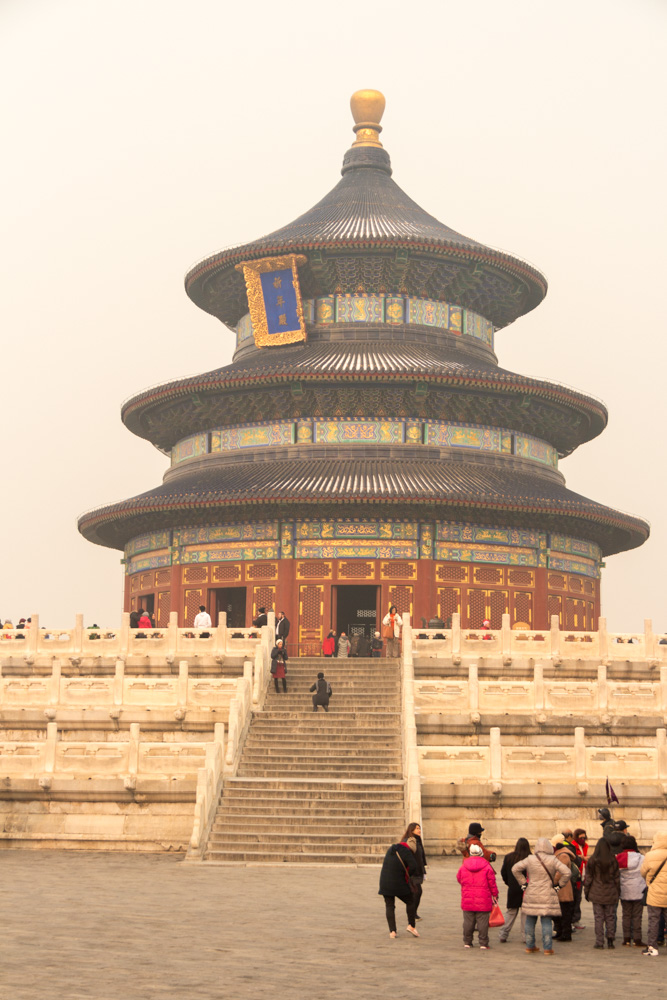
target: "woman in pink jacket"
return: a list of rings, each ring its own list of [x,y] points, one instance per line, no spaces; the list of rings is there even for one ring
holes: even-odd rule
[[[478,929],[480,950],[489,950],[489,918],[492,907],[498,900],[498,891],[494,870],[484,857],[482,846],[472,843],[470,847],[470,856],[464,860],[457,874],[457,879],[461,886],[461,907],[463,911],[463,934],[464,948],[468,949],[472,947],[474,929]]]

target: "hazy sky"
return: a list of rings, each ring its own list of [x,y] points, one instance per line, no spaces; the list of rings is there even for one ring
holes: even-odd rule
[[[75,528],[78,513],[158,486],[168,462],[158,451],[123,428],[118,412],[123,399],[154,383],[215,368],[231,360],[233,334],[189,301],[182,276],[194,261],[231,243],[252,239],[295,218],[336,185],[344,153],[353,139],[348,99],[355,89],[377,86],[388,98],[382,134],[399,185],[430,213],[460,232],[528,259],[547,275],[550,291],[540,308],[497,335],[496,350],[503,368],[560,381],[603,399],[611,412],[607,431],[560,464],[571,490],[651,520],[652,536],[642,548],[608,559],[603,575],[603,611],[613,629],[639,629],[645,616],[667,630],[664,583],[667,554],[665,423],[666,112],[665,59],[667,6],[663,0],[496,0],[416,2],[233,3],[210,0],[5,0],[0,6],[0,86],[4,99],[0,182],[3,477],[0,498],[3,530],[0,618],[39,613],[53,627],[69,624],[77,610],[101,624],[117,622],[121,607],[121,554],[86,542]]]

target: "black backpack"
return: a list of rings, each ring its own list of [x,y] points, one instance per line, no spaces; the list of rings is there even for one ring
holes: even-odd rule
[[[327,683],[327,687],[326,689],[327,697],[331,697],[332,695],[332,689],[331,685],[328,681]]]

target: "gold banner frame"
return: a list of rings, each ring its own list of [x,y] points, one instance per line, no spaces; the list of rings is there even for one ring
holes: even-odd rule
[[[307,263],[307,256],[300,254],[289,254],[278,257],[269,257],[237,264],[235,269],[242,271],[245,280],[251,321],[256,347],[282,346],[298,342],[306,342],[307,334],[303,312],[302,300],[298,276],[298,265]],[[269,334],[264,299],[261,283],[261,274],[284,269],[291,268],[293,285],[296,297],[296,309],[299,327],[295,329]]]

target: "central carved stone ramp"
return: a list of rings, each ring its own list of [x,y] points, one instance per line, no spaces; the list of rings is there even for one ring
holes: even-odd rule
[[[227,778],[204,860],[236,862],[380,863],[388,846],[399,838],[404,828],[404,785],[402,773],[399,661],[383,659],[336,659],[302,658],[289,660],[287,674],[288,693],[276,693],[271,680],[263,711],[254,712],[236,778]],[[313,711],[310,689],[319,671],[323,671],[333,690],[328,713]]]

